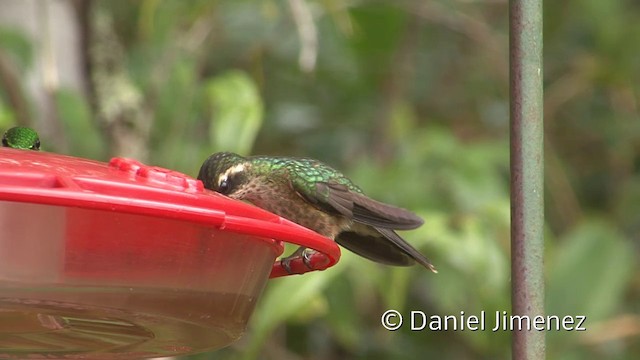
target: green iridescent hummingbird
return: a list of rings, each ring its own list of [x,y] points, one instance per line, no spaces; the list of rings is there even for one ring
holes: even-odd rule
[[[13,127],[5,132],[2,138],[2,147],[8,147],[17,149],[34,150],[40,150],[40,142],[39,137],[36,131],[30,128],[26,127]]]
[[[258,156],[244,157],[228,151],[212,154],[203,164],[198,176],[206,188],[239,200],[246,201],[334,240],[340,245],[357,254],[373,261],[389,265],[402,266],[412,265],[417,262],[433,272],[437,272],[428,259],[393,231],[415,229],[423,224],[423,220],[410,211],[374,200],[364,195],[363,191],[340,172],[317,160],[306,158]],[[302,247],[287,260],[305,253]]]

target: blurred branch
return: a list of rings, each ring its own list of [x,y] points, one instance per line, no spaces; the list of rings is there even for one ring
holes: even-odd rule
[[[176,40],[166,45],[162,53],[150,66],[151,68],[148,89],[144,92],[146,107],[150,109],[155,109],[158,95],[168,79],[167,75],[175,65],[181,56],[185,56],[185,52],[194,59],[201,59],[200,52],[209,50],[203,44],[213,31],[215,22],[208,16],[201,16],[189,29],[182,33],[176,35]],[[185,91],[192,91],[192,89],[185,89]]]
[[[507,2],[507,0],[457,0],[457,2],[461,3],[474,4],[472,3],[489,4],[506,4]]]
[[[454,31],[460,33],[477,42],[483,44],[491,49],[498,50],[504,48],[502,42],[497,40],[493,30],[489,24],[476,18],[466,14],[455,8],[447,8],[438,2],[434,1],[416,2],[409,1],[400,3],[405,9],[434,23],[441,24]]]
[[[119,41],[113,27],[112,15],[106,11],[97,8],[92,17],[93,27],[90,50],[90,58],[92,71],[91,77],[95,93],[95,101],[99,120],[106,130],[112,155],[134,158],[144,162],[148,159],[148,144],[153,117],[150,112],[144,106],[142,93],[136,85],[130,78],[125,66],[125,53],[123,47]]]
[[[613,181],[617,184],[622,184],[634,175],[636,158],[640,152],[640,135],[629,133],[621,138],[613,147],[609,157],[610,166]],[[636,123],[640,122],[640,109],[633,81],[629,80],[628,82],[618,85],[609,92],[609,100],[616,114],[621,114],[614,119],[620,128],[624,128],[624,123],[632,119]],[[625,197],[626,191],[625,186],[614,186],[613,191],[616,194],[610,198],[609,208],[614,209],[618,199]]]
[[[43,97],[42,95],[42,117],[47,120],[42,125],[41,132],[49,135],[49,138],[55,139],[55,146],[57,151],[68,152],[68,145],[62,125],[58,116],[58,111],[55,99],[56,92],[60,86],[58,67],[56,63],[56,56],[55,52],[57,48],[52,38],[55,31],[52,24],[51,19],[50,3],[46,3],[37,7],[37,15],[40,33],[43,34],[41,40],[41,49],[42,53],[41,60]]]
[[[487,55],[491,57],[494,68],[497,74],[501,76],[504,81],[508,81],[508,68],[507,43],[506,39],[502,37],[492,28],[488,22],[482,21],[480,17],[466,14],[455,8],[448,8],[435,1],[425,1],[421,2],[409,1],[402,1],[397,4],[410,13],[415,14],[433,23],[442,25],[451,30],[460,33],[482,46]]]
[[[583,332],[581,338],[583,343],[594,346],[596,345],[600,345],[625,338],[636,337],[640,336],[640,316],[635,314],[623,314],[614,318],[597,323],[590,326],[589,331]]]
[[[566,169],[559,156],[551,140],[545,138],[545,181],[551,205],[547,211],[554,215],[548,217],[548,221],[557,229],[561,232],[571,228],[578,223],[582,216],[581,207],[577,196],[569,178]]]
[[[549,192],[550,206],[548,210],[553,216],[548,217],[551,225],[561,232],[571,228],[581,219],[581,207],[573,186],[567,173],[567,169],[554,146],[554,131],[549,131],[545,141],[545,154],[547,160],[545,171],[545,177],[546,187]],[[548,85],[545,92],[544,106],[544,117],[546,121],[545,128],[553,128],[558,113],[566,103],[579,96],[590,91],[591,86],[589,79],[594,69],[593,59],[582,58],[571,65],[572,69],[562,76]]]
[[[374,157],[379,163],[383,163],[389,160],[392,156],[394,146],[392,137],[391,124],[393,117],[394,110],[404,98],[407,91],[408,85],[415,69],[415,57],[418,46],[420,31],[422,27],[422,20],[416,16],[410,16],[402,37],[394,54],[381,90],[382,96],[381,108],[375,119],[372,148]]]
[[[330,15],[337,27],[341,33],[347,36],[351,36],[354,34],[354,30],[352,20],[349,14],[349,8],[353,5],[343,1],[337,0],[323,0],[324,10]]]
[[[318,49],[318,38],[317,31],[311,10],[305,0],[289,0],[288,2],[297,30],[300,41],[301,50],[299,56],[299,65],[302,71],[309,73],[315,69]]]
[[[563,75],[551,82],[545,89],[545,119],[552,123],[556,117],[558,112],[566,103],[579,96],[590,92],[593,88],[592,79],[597,69],[596,59],[589,56],[582,56],[568,64],[570,68],[566,70]]]
[[[0,86],[4,89],[10,104],[14,112],[17,124],[24,126],[28,126],[32,125],[32,119],[29,109],[29,105],[23,91],[20,81],[15,73],[15,68],[4,51],[0,48]]]
[[[202,16],[197,20],[196,20],[192,27],[188,29],[188,30],[184,36],[184,49],[190,53],[194,53],[202,49],[202,47],[205,42],[213,32],[214,28],[215,22],[210,16]]]
[[[56,59],[54,55],[54,48],[51,37],[51,27],[49,5],[48,4],[37,7],[38,11],[37,15],[38,17],[38,23],[43,27],[42,32],[50,36],[45,36],[42,42],[42,63],[43,85],[46,93],[50,96],[59,86],[59,81],[58,70],[56,64]]]
[[[94,2],[93,0],[72,0],[72,4],[76,12],[76,16],[79,27],[80,56],[81,56],[80,62],[82,67],[82,74],[83,88],[92,106],[95,111],[95,93],[91,83],[91,72],[90,41],[92,36],[91,15]]]

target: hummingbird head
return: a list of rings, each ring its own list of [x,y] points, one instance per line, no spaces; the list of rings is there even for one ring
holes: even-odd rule
[[[246,172],[249,166],[247,159],[237,154],[229,152],[220,152],[212,155],[204,162],[199,172],[198,179],[204,183],[205,188],[218,192],[225,195],[230,195],[237,191],[248,180]]]
[[[18,149],[33,150],[40,150],[40,142],[39,137],[36,131],[30,128],[26,127],[13,127],[5,132],[2,138],[2,146],[7,147]]]

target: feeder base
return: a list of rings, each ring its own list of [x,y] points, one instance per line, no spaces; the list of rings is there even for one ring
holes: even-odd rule
[[[104,288],[74,287],[13,289],[0,282],[0,286],[3,290],[0,299],[0,359],[41,358],[86,359],[89,354],[92,359],[125,359],[169,356],[222,348],[240,337],[245,329],[246,319],[253,310],[257,300],[243,295],[176,291],[172,292],[141,288]],[[207,309],[206,314],[196,309]]]

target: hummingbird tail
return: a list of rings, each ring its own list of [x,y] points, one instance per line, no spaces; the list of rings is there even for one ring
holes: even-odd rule
[[[411,245],[399,236],[395,231],[388,229],[380,228],[376,228],[376,230],[392,243],[399,248],[402,252],[406,254],[423,266],[436,274],[438,272],[428,259]]]
[[[398,266],[409,266],[417,262],[434,273],[438,272],[427,258],[419,252],[392,230],[379,228],[368,228],[372,230],[365,234],[361,231],[345,231],[339,234],[335,239],[338,244],[355,253],[370,260],[387,265]]]

